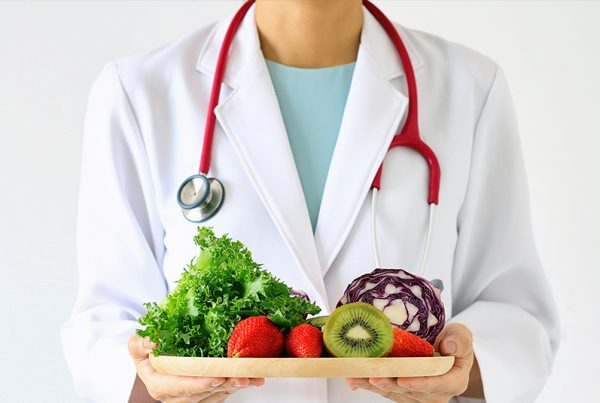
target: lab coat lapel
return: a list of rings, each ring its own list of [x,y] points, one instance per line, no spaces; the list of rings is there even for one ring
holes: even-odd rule
[[[249,10],[232,42],[223,82],[234,90],[226,98],[221,100],[215,111],[219,124],[228,137],[242,162],[248,176],[283,239],[298,263],[298,267],[306,276],[317,295],[319,305],[329,310],[325,289],[307,207],[275,91],[262,53],[254,16],[255,4]],[[231,19],[231,15],[218,23],[197,61],[197,70],[213,74],[222,39]]]
[[[363,6],[363,24],[360,47],[334,153],[331,162],[319,214],[315,236],[323,277],[327,272],[347,238],[362,206],[374,177],[384,157],[393,137],[401,128],[400,123],[404,120],[409,100],[406,95],[392,85],[391,80],[404,74],[402,64],[396,50],[385,31],[367,9]],[[422,60],[408,40],[406,32],[400,26],[398,31],[408,51],[415,70],[422,66]],[[371,253],[370,243],[359,246],[365,249],[365,253]]]

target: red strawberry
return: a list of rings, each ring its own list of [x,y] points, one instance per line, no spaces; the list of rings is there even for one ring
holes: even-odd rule
[[[284,336],[277,326],[265,316],[255,316],[244,319],[236,325],[228,342],[228,346],[227,357],[276,357],[281,354],[284,342]]]
[[[434,355],[434,347],[428,342],[420,337],[402,329],[394,327],[393,332],[394,338],[394,342],[392,350],[389,355],[391,357],[429,357]]]
[[[303,358],[311,358],[320,357],[323,350],[323,336],[320,330],[316,327],[309,324],[301,324],[291,329],[286,339],[286,349],[289,356]]]

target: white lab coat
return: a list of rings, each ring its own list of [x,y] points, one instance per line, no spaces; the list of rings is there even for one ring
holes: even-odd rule
[[[94,83],[89,96],[85,125],[78,218],[78,245],[79,289],[72,315],[60,330],[64,351],[77,391],[88,402],[123,402],[128,399],[136,374],[126,343],[144,309],[143,302],[161,300],[174,285],[185,265],[199,252],[192,239],[198,226],[183,219],[175,194],[182,180],[197,171],[213,73],[222,39],[235,10],[225,18],[153,50],[141,52],[107,63]],[[258,262],[294,288],[306,290],[327,314],[332,310],[350,280],[375,268],[370,241],[370,184],[381,162],[385,159],[377,222],[383,266],[416,270],[422,250],[427,222],[427,170],[423,159],[411,150],[397,149],[385,154],[393,135],[401,129],[409,103],[403,69],[394,47],[374,17],[363,6],[364,22],[356,65],[314,236],[276,97],[260,47],[252,5],[233,42],[218,108],[211,173],[223,182],[227,193],[221,212],[205,224],[244,242]],[[514,109],[504,73],[492,59],[463,46],[396,24],[411,57],[417,80],[421,135],[437,154],[442,170],[440,201],[425,277],[444,280],[443,300],[449,322],[462,322],[472,330],[475,354],[480,366],[488,403],[532,402],[548,377],[559,341],[557,310],[532,237],[526,179]],[[350,392],[343,380],[307,379],[268,379],[264,387],[237,392],[229,402],[342,402],[387,401],[367,391]],[[469,401],[455,397],[452,402]]]

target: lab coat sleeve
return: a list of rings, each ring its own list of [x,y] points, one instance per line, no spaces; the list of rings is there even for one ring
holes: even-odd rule
[[[453,316],[447,323],[464,323],[473,333],[474,352],[479,364],[483,382],[485,401],[489,403],[533,403],[549,376],[559,342],[559,320],[554,298],[536,249],[531,222],[528,189],[521,146],[512,98],[502,69],[497,66],[495,76],[483,105],[474,135],[469,183],[457,222],[458,236],[452,279]],[[456,398],[460,402],[472,401],[464,398]]]
[[[137,318],[145,312],[144,302],[161,300],[165,296],[167,287],[161,268],[164,251],[163,232],[154,201],[154,192],[143,140],[129,99],[118,73],[118,61],[106,64],[94,83],[89,95],[84,126],[77,231],[78,292],[71,316],[61,328],[61,338],[64,354],[77,391],[86,402],[128,402],[135,378],[135,369],[127,347],[128,338],[137,327]]]

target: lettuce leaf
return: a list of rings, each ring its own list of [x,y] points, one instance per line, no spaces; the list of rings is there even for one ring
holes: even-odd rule
[[[292,289],[254,261],[250,252],[241,242],[232,240],[227,234],[217,238],[211,227],[199,227],[194,241],[201,248],[198,256],[185,268],[177,285],[160,303],[152,302],[144,303],[148,313],[139,318],[139,323],[146,328],[137,330],[137,334],[142,337],[148,336],[152,342],[158,343],[153,354],[199,357],[226,357],[227,343],[235,325],[241,320],[249,316],[266,315],[284,331],[303,322],[307,315],[317,315],[321,309],[315,304],[300,297],[291,295]]]

